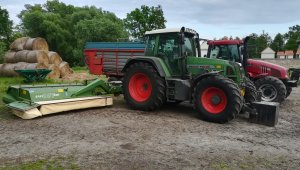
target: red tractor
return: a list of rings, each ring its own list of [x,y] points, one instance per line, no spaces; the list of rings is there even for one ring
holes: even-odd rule
[[[297,87],[297,80],[290,80],[288,74],[288,69],[284,67],[261,60],[248,59],[247,50],[247,43],[249,36],[243,40],[212,40],[207,42],[208,46],[208,50],[207,57],[233,61],[241,63],[246,69],[248,76],[255,84],[257,89],[261,91],[262,95],[261,99],[264,101],[268,101],[277,102],[281,103],[285,98],[289,96],[292,90],[292,87]],[[240,50],[234,50],[238,49]]]

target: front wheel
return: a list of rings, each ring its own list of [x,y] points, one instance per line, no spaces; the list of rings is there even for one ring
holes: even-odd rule
[[[209,121],[219,123],[225,123],[235,118],[237,114],[241,111],[243,101],[239,87],[231,80],[225,77],[221,76],[209,76],[211,77],[204,78],[197,83],[195,87],[193,100],[194,107],[199,114],[200,118]]]
[[[123,90],[124,98],[127,104],[133,109],[148,111],[151,111],[160,108],[165,102],[165,83],[163,78],[159,76],[156,70],[150,65],[147,63],[140,62],[130,65],[127,70],[124,77],[123,86]]]
[[[262,93],[262,98],[261,96],[262,101],[272,102],[276,102],[280,103],[284,101],[286,97],[286,92],[287,94],[286,88],[283,82],[279,79],[275,77],[270,76],[266,76],[255,81],[256,88]]]

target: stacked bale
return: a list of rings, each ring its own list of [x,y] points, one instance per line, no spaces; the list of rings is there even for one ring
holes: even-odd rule
[[[18,76],[18,73],[13,70],[28,69],[48,69],[52,70],[47,77],[51,79],[57,79],[61,77],[64,77],[68,75],[73,73],[68,63],[63,61],[61,57],[56,52],[50,51],[47,43],[45,39],[39,38],[22,37],[15,40],[10,46],[10,50],[5,54],[4,59],[4,64],[0,64],[0,76]]]
[[[59,70],[60,70],[61,77],[64,77],[68,75],[73,73],[73,70],[72,70],[67,62],[61,62],[59,66]]]

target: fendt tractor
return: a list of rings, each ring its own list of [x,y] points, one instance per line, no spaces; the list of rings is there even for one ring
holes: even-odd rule
[[[256,98],[256,90],[253,84],[247,89],[246,84],[251,85],[252,82],[244,83],[247,81],[242,65],[238,63],[226,60],[203,58],[199,57],[200,53],[199,35],[193,30],[182,27],[181,29],[163,29],[148,31],[145,33],[146,43],[145,56],[130,57],[126,63],[122,70],[124,74],[123,81],[123,93],[127,104],[133,109],[149,111],[160,108],[166,102],[173,102],[190,101],[201,118],[209,121],[221,123],[227,122],[231,120],[244,109],[259,116],[261,121],[267,121],[263,115],[267,115],[273,117],[277,112],[277,104],[262,102],[254,102]],[[245,102],[243,96],[247,97],[244,93],[251,93],[250,102]],[[251,104],[250,108],[246,103]]]
[[[243,40],[213,40],[207,41],[208,46],[208,50],[207,57],[237,62],[242,64],[247,72],[247,76],[255,83],[257,90],[261,91],[261,98],[263,101],[274,102],[278,102],[280,103],[285,100],[285,98],[289,96],[292,90],[292,87],[297,87],[297,80],[290,80],[287,68],[274,64],[265,61],[259,60],[248,59],[247,48],[247,40],[250,38],[248,37]]]

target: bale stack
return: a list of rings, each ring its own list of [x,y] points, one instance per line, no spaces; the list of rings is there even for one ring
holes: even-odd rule
[[[57,79],[61,77],[64,77],[68,75],[73,73],[72,69],[70,68],[68,63],[63,61],[59,54],[53,51],[49,51],[48,45],[45,39],[39,38],[22,37],[15,40],[10,46],[10,50],[5,53],[4,60],[4,64],[0,64],[0,76],[18,76],[19,74],[13,70],[26,69],[49,69],[53,71],[46,77],[52,79]]]

